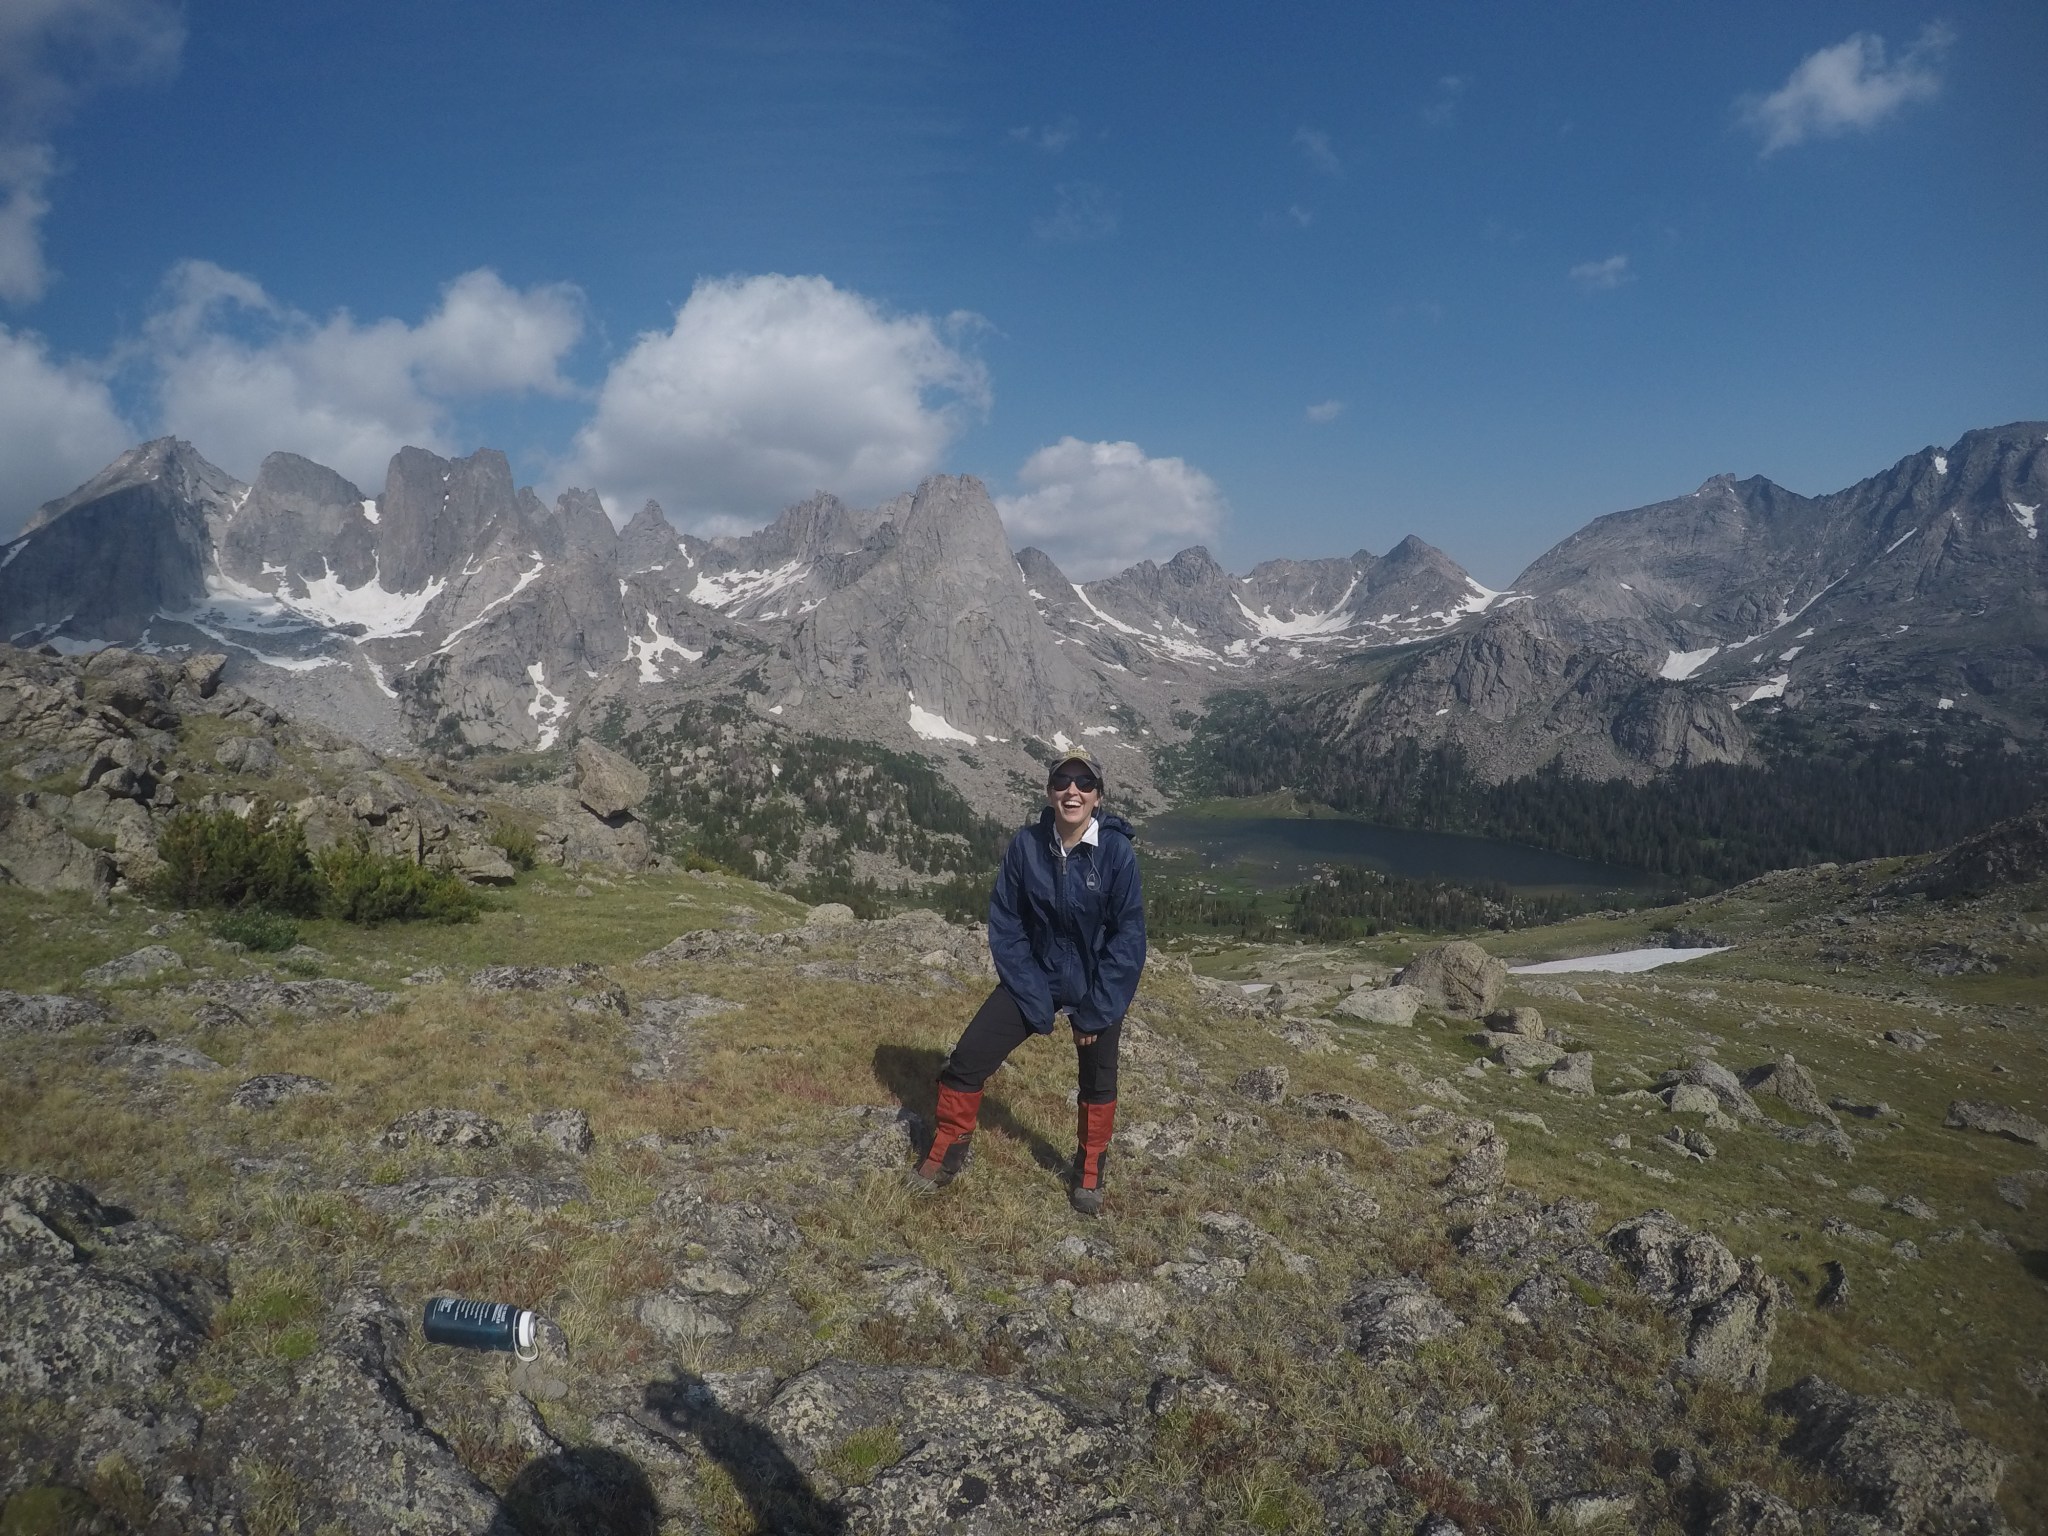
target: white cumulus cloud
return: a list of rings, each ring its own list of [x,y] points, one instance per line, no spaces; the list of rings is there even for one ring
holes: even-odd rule
[[[391,317],[360,323],[344,310],[320,320],[273,299],[254,279],[204,261],[176,266],[131,358],[152,373],[159,430],[186,438],[232,473],[248,479],[267,452],[284,449],[314,459],[371,489],[380,485],[391,454],[407,444],[448,452],[451,409],[460,398],[493,393],[569,393],[559,365],[583,332],[581,292],[564,283],[517,290],[486,269],[462,274],[444,289],[439,307],[417,326]]]
[[[50,207],[49,188],[57,166],[51,135],[84,96],[101,86],[162,77],[175,71],[185,35],[180,7],[165,0],[0,0],[0,298],[21,305],[41,298],[50,278],[42,247],[41,224]]]
[[[1600,260],[1578,264],[1569,269],[1568,277],[1586,291],[1605,291],[1615,289],[1633,280],[1635,275],[1630,266],[1630,258],[1625,254],[1619,254]]]
[[[36,507],[75,488],[131,444],[137,436],[122,419],[98,370],[53,361],[39,336],[0,327],[0,540],[11,538]]]
[[[1767,95],[1746,97],[1737,102],[1738,118],[1762,137],[1761,155],[1767,156],[1815,137],[1836,137],[1852,131],[1872,129],[1910,103],[1932,99],[1941,89],[1939,62],[1954,38],[1949,29],[1937,22],[1924,28],[1918,39],[1893,63],[1889,63],[1883,37],[1859,32],[1802,60],[1782,86]]]
[[[1208,475],[1177,457],[1149,457],[1133,442],[1087,442],[1069,436],[1030,455],[1018,473],[1022,494],[998,499],[998,508],[1014,545],[1042,547],[1072,578],[1089,579],[1114,573],[1143,558],[1165,559],[1185,547],[1214,539],[1229,508],[1220,489]]]
[[[820,277],[767,274],[699,281],[667,330],[646,332],[611,368],[600,389],[595,415],[578,434],[564,477],[597,487],[610,507],[634,508],[652,496],[682,524],[710,531],[757,525],[821,488],[857,503],[905,491],[938,466],[941,456],[974,414],[985,412],[990,400],[987,372],[957,343],[976,317],[891,314],[873,301]]]

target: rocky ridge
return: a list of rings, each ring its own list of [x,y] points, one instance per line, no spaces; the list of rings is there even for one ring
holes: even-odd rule
[[[223,651],[231,682],[389,752],[423,742],[498,749],[547,748],[602,719],[657,720],[683,699],[719,699],[795,727],[926,752],[988,805],[1045,742],[1091,739],[1135,788],[1149,782],[1149,756],[1213,690],[1293,678],[1314,690],[1318,731],[1370,755],[1410,742],[1459,745],[1488,780],[1555,763],[1594,777],[1751,758],[1754,720],[1783,709],[1856,724],[1954,709],[2031,740],[2048,714],[2044,558],[2033,513],[2048,492],[2041,423],[1970,433],[1834,495],[1804,498],[1759,478],[1714,477],[1693,494],[1594,520],[1496,594],[1412,536],[1384,555],[1268,563],[1234,577],[1199,549],[1077,586],[1039,550],[1011,554],[993,504],[978,481],[942,475],[876,509],[851,509],[823,492],[747,537],[706,540],[677,532],[650,502],[620,532],[591,493],[572,490],[545,507],[494,449],[452,460],[405,448],[374,496],[294,454],[273,454],[245,487],[172,439],[134,448],[0,549],[0,632],[17,642]]]
[[[248,693],[221,681],[225,658],[217,652],[174,657],[110,648],[77,657],[0,647],[0,878],[36,891],[76,891],[104,900],[110,889],[141,889],[162,866],[156,846],[168,819],[186,808],[248,815],[260,800],[290,808],[314,852],[361,837],[374,852],[449,867],[476,884],[508,884],[516,874],[496,840],[508,819],[531,829],[537,857],[552,863],[642,868],[654,859],[646,827],[634,814],[650,789],[642,771],[594,741],[579,742],[568,766],[568,782],[487,787],[444,768],[438,779],[395,764],[317,724],[299,725]]]

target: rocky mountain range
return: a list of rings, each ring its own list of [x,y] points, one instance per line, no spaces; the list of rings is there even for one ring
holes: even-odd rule
[[[938,476],[877,508],[855,509],[822,492],[753,535],[708,540],[677,532],[652,502],[618,530],[594,494],[571,489],[549,508],[488,448],[460,460],[404,448],[375,496],[303,457],[277,452],[245,486],[171,438],[135,447],[0,547],[0,638],[72,652],[116,644],[163,651],[224,651],[238,686],[373,745],[548,749],[596,721],[657,719],[687,699],[717,698],[798,729],[929,752],[978,800],[1004,803],[1045,742],[1089,741],[1142,803],[1151,746],[1175,739],[1215,689],[1288,683],[1312,690],[1328,734],[1373,754],[1408,740],[1460,744],[1484,777],[1507,777],[1553,762],[1600,777],[1752,756],[1754,720],[1771,709],[1844,717],[1965,709],[2024,739],[2048,719],[2048,566],[2035,517],[2048,493],[2042,423],[1970,432],[1949,450],[1926,449],[1848,490],[1809,499],[1758,478],[1715,477],[1689,495],[1596,519],[1495,593],[1413,536],[1383,556],[1269,562],[1235,577],[1200,549],[1077,585],[1038,549],[1011,550],[988,492],[973,478]]]

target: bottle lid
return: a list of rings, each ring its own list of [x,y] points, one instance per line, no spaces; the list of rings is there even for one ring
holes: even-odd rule
[[[514,1325],[514,1351],[519,1359],[529,1361],[537,1359],[539,1352],[535,1342],[537,1327],[537,1314],[530,1310],[522,1309],[517,1313]]]

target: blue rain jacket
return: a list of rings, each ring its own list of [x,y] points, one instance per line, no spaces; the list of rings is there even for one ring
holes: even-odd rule
[[[1114,813],[1097,815],[1097,845],[1080,844],[1063,856],[1049,806],[1034,825],[1019,829],[1008,847],[990,898],[989,947],[1000,980],[1034,1030],[1049,1034],[1060,1009],[1070,1011],[1077,1033],[1100,1033],[1121,1021],[1135,993],[1147,953],[1141,882],[1129,824]]]

